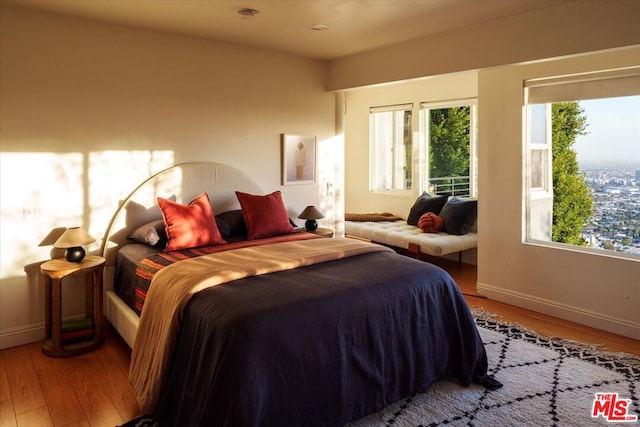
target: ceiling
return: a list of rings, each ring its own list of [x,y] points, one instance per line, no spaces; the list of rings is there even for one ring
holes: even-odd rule
[[[573,0],[0,0],[2,3],[18,5],[129,26],[273,50],[315,59],[330,60],[404,42],[426,36],[556,5]],[[258,11],[253,17],[243,17],[238,14],[240,8],[252,8]],[[310,28],[317,23],[327,25],[329,29],[318,31]]]

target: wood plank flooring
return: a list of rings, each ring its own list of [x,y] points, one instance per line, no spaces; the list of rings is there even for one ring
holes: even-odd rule
[[[0,357],[0,427],[11,426],[29,427],[36,426],[67,426],[71,427],[90,426],[116,426],[140,414],[132,389],[128,381],[128,367],[130,351],[127,345],[113,330],[109,330],[105,345],[91,352],[73,357],[59,358],[48,357],[41,353],[40,342],[1,350]]]
[[[29,344],[0,351],[0,427],[18,426],[23,427],[43,426],[70,427],[113,427],[139,415],[139,410],[127,378],[130,350],[126,344],[113,330],[108,330],[106,344],[90,353],[67,358],[52,358],[41,354],[39,342]],[[483,307],[486,311],[498,314],[505,320],[520,324],[544,335],[555,336],[586,343],[603,345],[606,350],[640,355],[640,341],[608,333],[526,310],[473,296],[476,292],[476,266],[462,265],[446,260],[430,260],[448,270],[459,285],[471,307]]]

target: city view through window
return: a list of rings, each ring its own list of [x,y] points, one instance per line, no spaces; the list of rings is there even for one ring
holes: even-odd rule
[[[584,111],[587,123],[586,135],[578,136],[574,145],[581,173],[583,173],[593,195],[593,216],[583,230],[582,235],[589,247],[631,254],[640,256],[640,96],[579,101],[580,106]]]

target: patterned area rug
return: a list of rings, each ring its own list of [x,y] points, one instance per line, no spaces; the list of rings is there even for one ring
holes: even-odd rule
[[[473,310],[473,314],[486,347],[489,361],[489,371],[504,387],[491,392],[480,386],[462,387],[451,381],[443,381],[432,386],[427,393],[420,394],[401,400],[372,415],[348,424],[349,427],[379,427],[492,426],[552,426],[639,425],[640,411],[640,358],[631,355],[600,352],[595,346],[588,346],[564,340],[544,338],[522,327],[497,320],[494,316],[479,310]],[[157,425],[148,417],[129,421],[125,426],[151,427]]]
[[[441,426],[584,426],[617,424],[638,425],[640,412],[640,358],[631,355],[600,352],[595,346],[588,346],[564,340],[544,338],[520,326],[502,322],[482,311],[474,310],[473,313],[488,354],[490,374],[504,385],[493,392],[476,385],[466,388],[449,381],[440,382],[431,387],[427,393],[419,394],[395,403],[377,413],[352,423],[349,427],[410,426],[414,427]],[[595,407],[597,416],[593,416],[595,395],[601,394]]]

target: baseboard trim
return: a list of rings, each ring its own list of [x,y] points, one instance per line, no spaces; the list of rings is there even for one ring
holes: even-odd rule
[[[36,324],[8,330],[0,331],[0,350],[8,348],[31,343],[45,340],[45,322],[41,322]],[[79,319],[85,317],[84,314],[75,314],[77,315],[67,316],[62,319],[64,321]]]
[[[44,323],[42,323],[21,328],[0,332],[0,350],[44,340],[45,334],[45,328]]]
[[[493,300],[541,313],[577,323],[583,325],[638,340],[640,340],[640,323],[617,318],[588,310],[578,307],[558,302],[489,285],[478,282],[477,287],[478,293]]]

